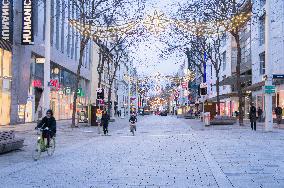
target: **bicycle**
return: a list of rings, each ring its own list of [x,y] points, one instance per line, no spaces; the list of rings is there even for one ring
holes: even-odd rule
[[[136,127],[135,123],[131,122],[130,127],[130,131],[134,137],[135,134],[136,128]]]
[[[49,147],[48,148],[47,142],[43,136],[42,132],[45,131],[49,131],[49,129],[47,128],[43,129],[41,128],[36,129],[39,131],[37,134],[41,134],[40,135],[37,140],[35,149],[33,151],[32,156],[35,161],[37,161],[40,157],[42,152],[47,152],[48,156],[52,156],[54,154],[55,150],[55,137],[51,138],[50,139]]]

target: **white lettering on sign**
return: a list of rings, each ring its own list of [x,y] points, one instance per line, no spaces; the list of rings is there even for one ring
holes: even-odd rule
[[[23,20],[22,37],[22,43],[25,44],[33,44],[33,40],[32,25],[32,0],[24,0],[23,7]]]
[[[2,0],[2,31],[1,35],[2,33],[2,38],[6,40],[10,40],[10,1],[8,0]]]

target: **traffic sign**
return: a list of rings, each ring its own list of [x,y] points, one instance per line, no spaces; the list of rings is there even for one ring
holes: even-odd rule
[[[284,79],[284,74],[273,74],[273,79]]]
[[[207,83],[201,83],[200,86],[200,88],[207,88]]]
[[[264,86],[264,92],[267,94],[271,94],[275,93],[275,86],[269,85],[271,86]]]

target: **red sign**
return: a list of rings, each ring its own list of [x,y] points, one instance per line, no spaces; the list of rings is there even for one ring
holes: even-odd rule
[[[55,87],[57,91],[59,91],[61,87],[58,80],[50,80],[49,85],[50,86],[54,87],[54,89]]]
[[[34,87],[41,88],[42,87],[42,83],[41,80],[34,80],[32,83],[33,88]]]
[[[182,88],[186,89],[188,87],[188,83],[186,82],[182,82]]]

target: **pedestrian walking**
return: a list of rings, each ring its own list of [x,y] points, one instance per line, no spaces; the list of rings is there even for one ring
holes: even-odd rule
[[[278,106],[275,108],[275,112],[278,126],[280,123],[281,125],[282,117],[282,108]]]
[[[257,118],[256,114],[257,112],[256,107],[252,104],[250,108],[249,116],[251,124],[251,129],[256,131],[256,122]]]
[[[104,111],[102,117],[101,122],[103,126],[103,129],[104,135],[108,135],[108,126],[110,118],[110,116],[106,113],[108,112]]]
[[[259,107],[258,108],[258,112],[257,110],[258,118],[259,122],[263,122],[262,121],[263,110]]]

